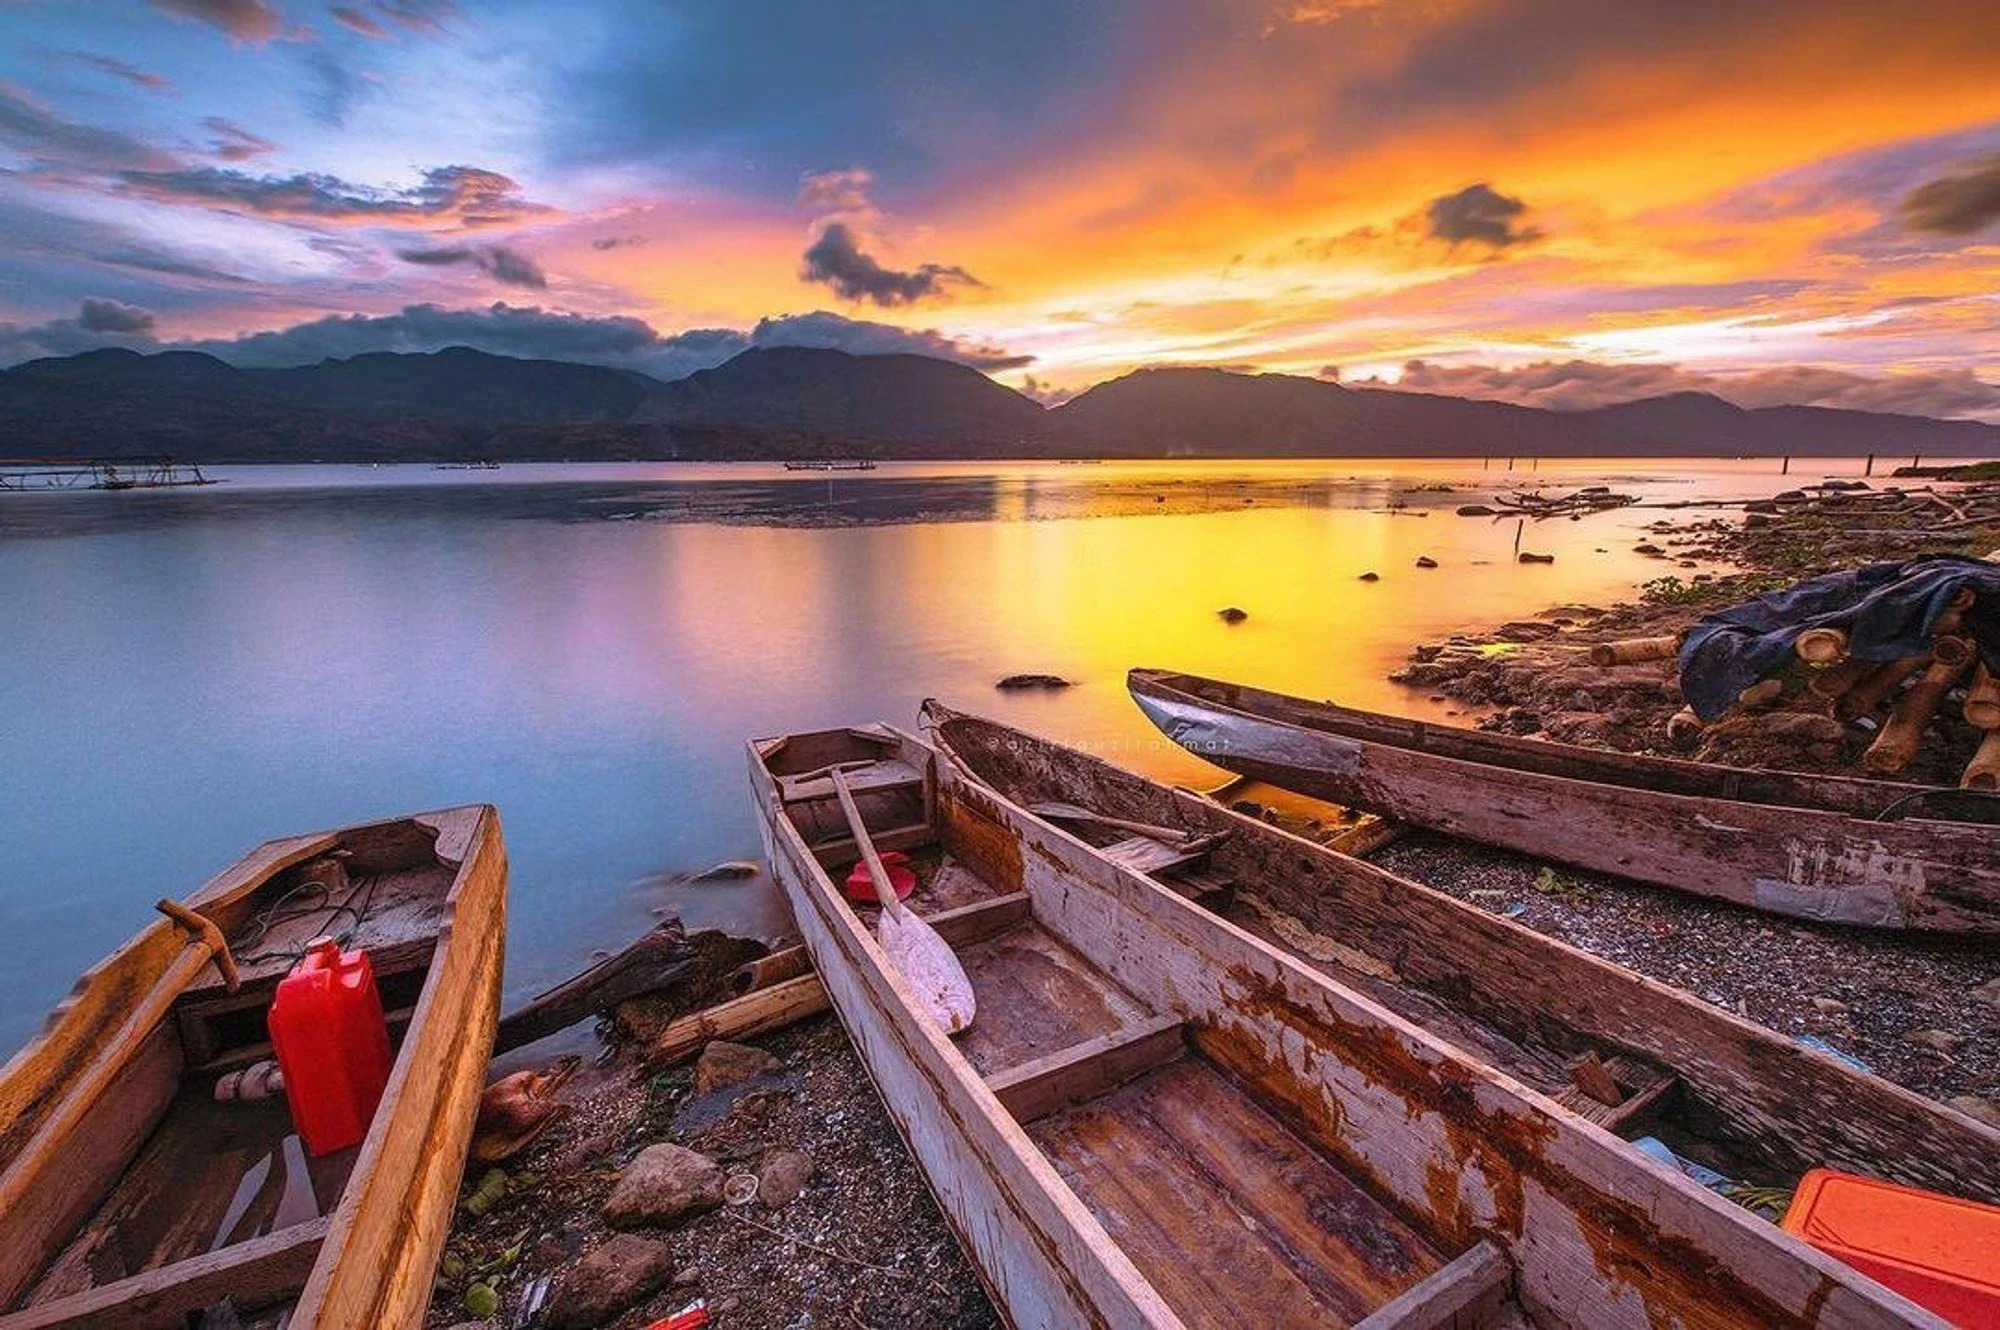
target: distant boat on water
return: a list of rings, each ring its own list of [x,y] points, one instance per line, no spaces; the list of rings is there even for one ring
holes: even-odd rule
[[[808,460],[789,460],[782,463],[787,471],[871,471],[877,468],[876,461],[865,459],[810,459]]]

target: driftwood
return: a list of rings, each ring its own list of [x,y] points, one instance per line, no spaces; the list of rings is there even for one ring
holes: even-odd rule
[[[1622,640],[1596,644],[1590,650],[1589,657],[1592,664],[1605,667],[1667,659],[1677,654],[1681,641],[1681,635],[1665,636]]]
[[[1969,650],[1966,658],[1956,663],[1947,662],[1942,651],[1899,702],[1874,742],[1863,755],[1862,762],[1867,769],[1878,774],[1894,774],[1904,769],[1914,757],[1922,735],[1947,693],[1970,664]]]
[[[1881,665],[1855,684],[1838,699],[1836,710],[1841,717],[1851,719],[1871,714],[1883,702],[1907,679],[1929,664],[1929,656],[1914,656]]]
[[[1993,730],[2000,727],[2000,682],[1986,666],[1982,664],[1977,667],[1964,704],[1964,716],[1967,722],[1978,729]]]
[[[1808,629],[1800,633],[1794,643],[1795,651],[1800,659],[1817,664],[1834,664],[1848,656],[1849,636],[1845,630],[1828,627]]]
[[[1964,789],[1979,791],[2000,791],[2000,729],[1989,731],[1962,775],[1960,786]]]
[[[731,972],[724,986],[732,996],[739,997],[812,972],[811,956],[803,946],[794,946],[746,963]]]
[[[828,1009],[827,995],[817,974],[806,974],[676,1020],[661,1033],[650,1050],[648,1060],[655,1064],[670,1064],[687,1059],[712,1039],[736,1040],[772,1032]]]
[[[678,920],[670,918],[616,954],[597,963],[501,1019],[494,1046],[495,1054],[503,1053],[545,1037],[591,1017],[604,1014],[627,999],[682,983],[698,969],[697,950],[690,945]]]

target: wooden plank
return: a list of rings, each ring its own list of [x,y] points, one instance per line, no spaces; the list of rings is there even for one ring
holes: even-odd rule
[[[1206,856],[1209,847],[1190,848],[1180,845],[1171,845],[1145,836],[1132,836],[1099,848],[1103,854],[1135,871],[1145,873],[1160,873],[1198,861]]]
[[[1025,1123],[1107,1092],[1181,1054],[1185,1050],[1184,1025],[1177,1017],[1163,1016],[1104,1035],[986,1077],[986,1083],[1017,1121]]]
[[[922,917],[953,947],[969,946],[1008,931],[1029,919],[1032,912],[1031,899],[1024,892],[1011,892],[933,914],[925,913]]]
[[[1507,1298],[1513,1273],[1504,1255],[1492,1242],[1484,1240],[1355,1324],[1352,1330],[1480,1330],[1498,1313]]]
[[[893,760],[875,761],[867,766],[844,773],[851,792],[857,795],[889,790],[921,788],[924,778],[919,769],[905,762]],[[830,775],[809,775],[779,778],[784,800],[787,805],[811,800],[835,798]]]
[[[905,824],[876,833],[871,827],[871,837],[878,850],[898,849],[907,850],[928,844],[936,838],[932,828],[928,823]],[[811,852],[818,863],[827,868],[850,865],[859,859],[859,849],[850,835],[814,844]]]
[[[809,973],[752,992],[673,1021],[657,1037],[648,1056],[653,1063],[673,1063],[694,1055],[712,1039],[740,1040],[777,1030],[828,1009],[828,998],[818,974]]]
[[[937,729],[940,739],[989,786],[1014,785],[1038,798],[1066,799],[1155,821],[1181,820],[1205,830],[1234,829],[1215,853],[1214,870],[1307,927],[1387,966],[1405,993],[1454,1015],[1452,1025],[1484,1027],[1510,1043],[1562,1059],[1590,1048],[1621,1049],[1678,1077],[1725,1132],[1730,1148],[1761,1169],[1794,1176],[1822,1164],[2000,1205],[2000,1131],[1873,1075],[1861,1073],[1691,995],[1378,867],[1320,850],[1310,842],[1083,754],[977,718],[959,715]],[[1409,1019],[1451,1039],[1456,1035],[1416,1004],[1396,1006]]]
[[[1139,1025],[1156,1014],[1135,1001],[1118,984],[1070,948],[1059,937],[1032,920],[1009,931],[957,951],[972,984],[979,1009],[972,1028],[957,1036],[954,1046],[980,1075],[993,1075],[1092,1039]]]
[[[181,1323],[227,1296],[243,1312],[283,1300],[302,1288],[324,1241],[330,1221],[322,1217],[217,1251],[171,1264],[82,1293],[0,1317],[0,1330],[133,1330]]]

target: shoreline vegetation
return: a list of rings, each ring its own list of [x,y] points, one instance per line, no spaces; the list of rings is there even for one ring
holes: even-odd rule
[[[522,1298],[553,1287],[546,1326],[587,1325],[563,1291],[565,1272],[588,1270],[600,1296],[587,1310],[609,1327],[641,1327],[702,1297],[724,1325],[1000,1324],[946,1227],[833,1015],[820,1013],[742,1045],[718,1042],[691,1066],[649,1067],[644,1054],[662,1014],[632,1007],[599,1028],[607,1040],[599,1070],[578,1088],[571,1114],[508,1168],[498,1199],[475,1215],[462,1206],[429,1324],[452,1327],[486,1306],[466,1303],[467,1272],[492,1267],[500,1324],[513,1324]],[[2000,1123],[2000,991],[1989,949],[1977,939],[1891,935],[1800,923],[1548,864],[1413,830],[1373,853],[1374,863],[1667,982],[1784,1034],[1816,1040],[1899,1084]],[[1982,554],[1999,547],[2000,484],[1945,491],[1875,482],[1882,487],[1829,486],[1752,504],[1741,522],[1702,514],[1654,522],[1646,538],[1663,570],[1631,601],[1607,607],[1553,606],[1535,617],[1418,646],[1397,679],[1464,707],[1464,723],[1612,749],[1688,754],[1667,738],[1667,721],[1682,704],[1669,662],[1597,667],[1589,648],[1612,640],[1677,633],[1703,614],[1821,571],[1924,553]],[[658,1228],[615,1233],[601,1219],[607,1199],[664,1142],[688,1152],[694,1202],[662,1201]],[[1699,738],[1699,757],[1725,762],[1843,771],[1865,734],[1795,743],[1725,723]],[[1973,735],[1948,715],[1909,778],[1953,784]],[[1295,810],[1253,809],[1303,835],[1331,834]],[[758,1174],[760,1195],[737,1205],[726,1199],[744,1174]],[[480,1165],[467,1173],[466,1199],[481,1191]]]

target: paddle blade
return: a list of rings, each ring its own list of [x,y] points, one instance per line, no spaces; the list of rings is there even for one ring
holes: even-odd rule
[[[949,1034],[958,1034],[971,1026],[976,1011],[973,990],[961,963],[940,935],[913,912],[906,909],[881,914],[877,922],[879,940],[890,962],[913,991],[921,1008]]]

